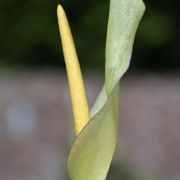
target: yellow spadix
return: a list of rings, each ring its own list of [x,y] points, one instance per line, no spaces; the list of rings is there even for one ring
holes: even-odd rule
[[[58,5],[57,11],[59,27],[61,38],[66,67],[70,90],[73,112],[74,117],[76,134],[79,134],[81,130],[82,130],[89,120],[90,118],[88,104],[85,90],[83,81],[80,67],[76,51],[68,21],[65,13],[64,10],[61,5]]]

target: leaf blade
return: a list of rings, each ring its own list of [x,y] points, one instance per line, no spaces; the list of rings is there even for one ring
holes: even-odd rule
[[[121,78],[128,68],[129,66],[132,52],[133,44],[135,36],[136,31],[143,14],[145,9],[144,3],[140,0],[111,0],[110,3],[110,9],[108,27],[107,37],[106,44],[106,54],[105,77],[105,81],[107,93],[109,95],[117,81]]]
[[[68,160],[68,171],[70,176],[72,180],[103,180],[105,179],[111,162],[116,145],[117,134],[118,124],[118,114],[119,80],[128,68],[130,61],[135,33],[140,20],[143,14],[144,10],[144,3],[140,0],[111,0],[108,28],[106,47],[106,56],[105,79],[105,84],[100,94],[91,111],[91,116],[92,118],[79,135],[78,135],[74,144],[72,147]]]

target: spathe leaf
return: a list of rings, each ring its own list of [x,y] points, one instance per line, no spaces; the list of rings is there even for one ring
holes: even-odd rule
[[[136,31],[141,18],[143,14],[145,8],[143,2],[140,0],[110,0],[110,8],[108,28],[106,47],[106,56],[105,79],[105,84],[98,98],[91,111],[91,118],[90,120],[76,138],[74,145],[72,147],[68,160],[68,170],[71,180],[105,180],[113,155],[116,145],[117,134],[118,124],[118,110],[119,88],[119,81],[122,76],[126,71],[128,67],[130,62],[133,44]]]

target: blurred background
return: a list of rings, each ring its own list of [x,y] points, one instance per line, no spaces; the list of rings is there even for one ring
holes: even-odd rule
[[[72,29],[83,73],[90,106],[92,106],[103,84],[104,78],[105,44],[109,5],[109,0],[89,0],[83,1],[57,0],[53,1],[45,0],[0,0],[0,7],[0,180],[67,180],[66,162],[69,151],[74,139],[73,121],[67,81],[57,22],[56,12],[57,4],[61,3],[66,10]],[[138,30],[136,38],[130,69],[122,80],[120,102],[120,122],[119,139],[116,153],[107,180],[180,180],[180,77],[180,43],[179,0],[144,0],[147,8]]]

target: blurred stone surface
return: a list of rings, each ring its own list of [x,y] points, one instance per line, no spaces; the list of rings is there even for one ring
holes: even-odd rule
[[[31,72],[12,74],[7,73],[0,75],[0,180],[63,180],[67,179],[66,168],[66,160],[73,138],[73,128],[71,106],[67,81],[65,72],[46,71],[44,72]],[[119,133],[120,147],[117,152],[118,156],[124,155],[129,167],[150,176],[157,180],[180,180],[180,81],[180,75],[175,74],[155,75],[139,73],[140,74],[127,74],[121,83],[120,110],[120,129]],[[91,107],[92,106],[103,84],[103,80],[102,75],[93,72],[85,73],[85,83]]]

